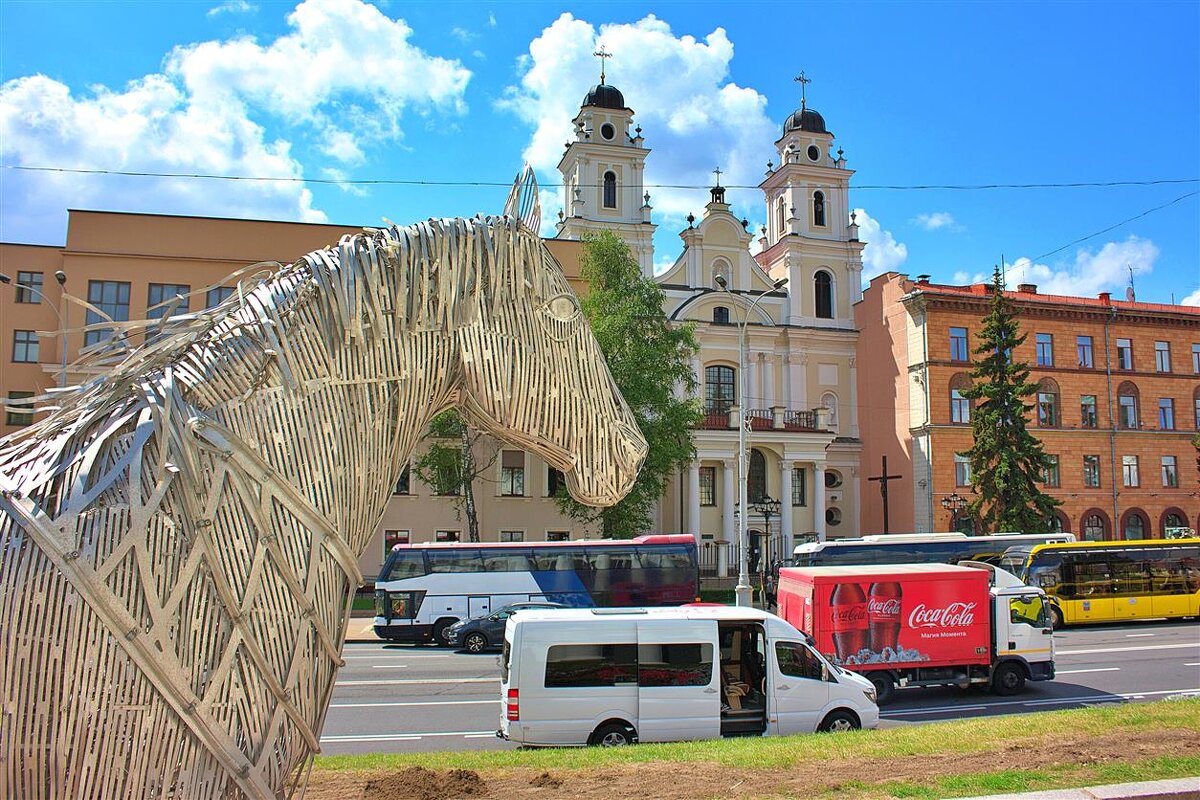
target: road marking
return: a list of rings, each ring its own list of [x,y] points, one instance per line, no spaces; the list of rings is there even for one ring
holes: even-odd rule
[[[394,665],[370,665],[375,669],[406,669],[410,668],[408,664],[398,664]]]
[[[465,705],[474,704],[499,705],[502,701],[498,698],[490,700],[437,701],[405,702],[345,703],[331,703],[330,708],[372,708],[395,707],[427,706]]]
[[[339,735],[321,736],[321,743],[379,742],[394,741],[413,741],[428,737],[444,737],[495,738],[495,731],[457,731],[453,732],[430,732],[399,734],[356,735]]]
[[[1134,634],[1126,634],[1126,638],[1151,637],[1155,636],[1155,633],[1138,633]]]
[[[1075,655],[1104,653],[1127,652],[1190,648],[1200,648],[1200,642],[1193,643],[1183,643],[1126,647],[1103,648],[1072,650],[1058,650],[1055,655]]]
[[[1060,675],[1090,673],[1101,672],[1120,671],[1120,667],[1111,667],[1107,668],[1098,668],[1074,670],[1056,670],[1056,677]]]
[[[400,679],[345,681],[337,681],[335,686],[339,687],[356,686],[409,685],[436,684],[485,683],[500,684],[500,678],[453,678],[431,679]]]
[[[1189,663],[1185,663],[1184,666],[1200,666],[1200,662],[1191,662]]]
[[[882,712],[888,717],[903,715],[918,715],[928,713],[943,713],[949,711],[976,710],[1012,706],[1056,705],[1061,704],[1093,702],[1113,702],[1155,695],[1166,695],[1200,691],[1200,687],[1131,693],[1115,693],[1099,695],[1054,698],[1032,701],[1002,701],[981,705],[962,705],[925,708],[913,708]]]

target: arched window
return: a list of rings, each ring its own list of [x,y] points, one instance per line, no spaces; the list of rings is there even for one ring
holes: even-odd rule
[[[1188,526],[1188,521],[1186,516],[1182,510],[1173,507],[1165,510],[1160,519],[1160,533],[1165,539],[1169,532],[1173,532],[1173,529],[1186,529]]]
[[[1053,379],[1045,378],[1040,382],[1037,397],[1037,418],[1039,427],[1056,427],[1061,424],[1059,401],[1060,394],[1058,384]]]
[[[1200,388],[1197,388],[1194,392],[1194,400],[1195,426],[1197,430],[1200,430]]]
[[[781,196],[777,201],[776,218],[776,227],[778,232],[778,236],[781,237],[785,234],[785,211],[784,200]]]
[[[718,365],[706,367],[705,372],[705,404],[707,413],[728,413],[730,408],[736,401],[736,373],[732,367]]]
[[[1101,511],[1094,509],[1085,513],[1082,518],[1082,524],[1081,528],[1084,540],[1093,541],[1101,541],[1107,539],[1108,523],[1106,515]]]
[[[950,418],[952,424],[970,424],[973,405],[973,401],[969,400],[963,396],[962,392],[971,386],[971,379],[967,373],[958,373],[952,377],[949,383],[950,391]]]
[[[832,277],[828,272],[821,270],[814,275],[814,297],[816,318],[833,319],[833,296]]]
[[[754,448],[751,452],[747,474],[747,498],[749,503],[761,502],[767,496],[766,473],[766,459],[761,450]]]
[[[813,224],[817,227],[826,227],[825,199],[824,194],[820,190],[813,193]]]
[[[729,308],[725,306],[715,306],[713,309],[713,324],[729,324]]]
[[[603,207],[610,208],[616,209],[617,205],[617,186],[615,173],[611,171],[607,171],[604,175],[603,180]]]
[[[1138,429],[1140,425],[1139,402],[1139,392],[1137,386],[1129,381],[1124,381],[1118,388],[1119,426],[1125,429]]]
[[[1122,522],[1122,537],[1127,540],[1134,540],[1147,538],[1149,526],[1144,514],[1140,509],[1131,509],[1125,513]]]

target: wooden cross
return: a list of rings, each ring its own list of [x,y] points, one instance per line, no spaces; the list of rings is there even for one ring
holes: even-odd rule
[[[721,170],[718,168],[713,170],[713,171],[716,176],[716,187],[720,189],[720,182]]]
[[[883,534],[889,534],[889,524],[888,491],[887,485],[889,481],[902,478],[902,475],[889,475],[887,467],[887,458],[885,454],[882,458],[882,474],[879,476],[868,477],[868,481],[879,481],[883,507]]]
[[[803,109],[806,105],[805,89],[807,84],[812,82],[812,80],[806,77],[804,72],[802,70],[799,75],[793,79],[797,82],[800,83],[802,95],[802,107]]]
[[[604,50],[603,45],[601,48],[593,53],[594,56],[601,59],[601,68],[600,83],[605,84],[605,64],[606,60],[612,57],[612,54]]]

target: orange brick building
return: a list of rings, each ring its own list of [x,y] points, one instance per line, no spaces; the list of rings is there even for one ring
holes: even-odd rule
[[[1200,528],[1200,470],[1192,440],[1200,427],[1200,308],[1113,300],[1104,292],[1096,298],[1043,295],[1031,284],[1005,294],[1013,301],[1026,342],[1014,355],[1032,366],[1031,380],[1040,386],[1027,424],[1056,462],[1046,470],[1044,490],[1062,501],[1057,520],[1062,529],[1088,539],[1161,537],[1168,527]],[[971,496],[969,468],[959,454],[972,446],[971,403],[958,395],[970,382],[973,353],[990,301],[990,284],[950,287],[889,272],[874,279],[855,309],[859,338],[859,396],[863,405],[863,467],[874,476],[886,455],[889,473],[902,476],[889,484],[889,531],[949,530],[974,526],[946,500]],[[882,531],[883,509],[877,483],[863,482],[863,533]]]

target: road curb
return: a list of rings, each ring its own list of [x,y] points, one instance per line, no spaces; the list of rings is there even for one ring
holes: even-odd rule
[[[1200,800],[1200,777],[1183,778],[1133,783],[1094,786],[1085,788],[1042,791],[981,796],[959,800],[1119,800],[1123,799],[1138,800]]]

